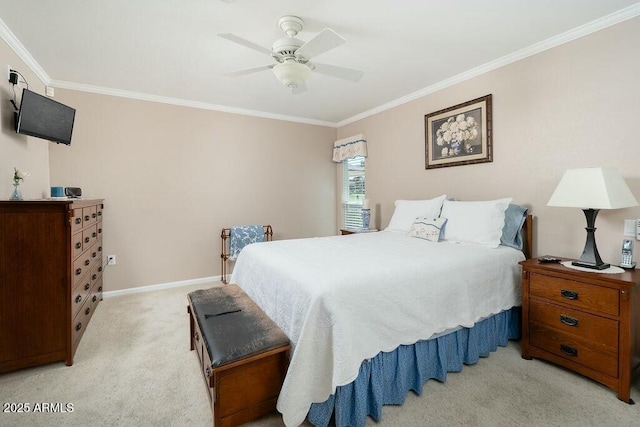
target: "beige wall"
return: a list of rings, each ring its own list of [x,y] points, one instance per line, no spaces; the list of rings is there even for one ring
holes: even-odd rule
[[[335,168],[331,160],[331,149],[337,129],[164,104],[58,89],[55,98],[77,109],[72,146],[50,145],[51,183],[55,186],[81,186],[85,195],[105,198],[104,242],[105,255],[116,254],[118,264],[105,271],[105,286],[108,291],[141,286],[201,278],[220,274],[220,232],[223,227],[248,224],[272,224],[275,239],[329,235],[335,231]]]
[[[366,167],[366,193],[373,203],[378,204],[376,225],[386,227],[393,212],[393,200],[428,198],[444,193],[464,200],[480,200],[511,196],[519,203],[528,205],[536,217],[534,250],[538,255],[553,254],[570,257],[580,257],[586,236],[584,215],[580,209],[547,207],[546,203],[566,168],[613,166],[620,170],[634,194],[640,201],[640,134],[638,130],[640,111],[640,56],[637,49],[640,36],[640,17],[630,20],[379,114],[341,127],[338,131],[338,139],[359,133],[367,133],[369,154]],[[494,162],[484,164],[424,170],[424,115],[487,94],[493,94]],[[596,222],[598,248],[605,262],[619,263],[624,218],[640,218],[640,207],[614,211],[601,211]]]

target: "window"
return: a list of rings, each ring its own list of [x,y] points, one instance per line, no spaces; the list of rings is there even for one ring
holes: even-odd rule
[[[343,228],[362,228],[362,219],[361,206],[365,196],[365,157],[361,156],[357,156],[353,158],[348,158],[343,161],[343,195],[342,199],[343,217]]]

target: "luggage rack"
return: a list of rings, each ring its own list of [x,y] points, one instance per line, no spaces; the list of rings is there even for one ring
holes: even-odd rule
[[[231,228],[223,228],[221,232],[221,280],[224,284],[228,284],[227,277],[227,262],[230,258],[230,246]],[[264,235],[264,241],[272,241],[273,232],[271,225],[263,225]]]

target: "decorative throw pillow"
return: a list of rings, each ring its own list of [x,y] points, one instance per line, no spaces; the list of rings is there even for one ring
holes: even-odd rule
[[[523,248],[522,227],[526,219],[528,210],[526,207],[514,204],[510,204],[505,212],[505,221],[501,238],[501,245],[512,247],[516,249],[522,250]]]
[[[438,218],[431,218],[417,217],[413,223],[409,232],[409,236],[420,238],[435,242],[442,240],[443,233],[447,220],[448,219],[440,217]]]
[[[446,194],[441,196],[427,200],[396,200],[394,212],[386,231],[396,231],[408,233],[415,219],[419,217],[435,218],[439,217],[443,201],[446,199]]]
[[[444,239],[447,240],[478,244],[495,248],[499,247],[505,220],[505,212],[512,199],[510,198],[487,201],[451,201],[445,200],[442,209],[441,216],[447,218],[447,225],[444,235]]]

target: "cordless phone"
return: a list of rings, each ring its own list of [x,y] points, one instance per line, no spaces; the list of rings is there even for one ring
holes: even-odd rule
[[[619,267],[626,268],[635,268],[636,263],[633,260],[633,241],[629,239],[623,240],[621,255],[622,259]]]

